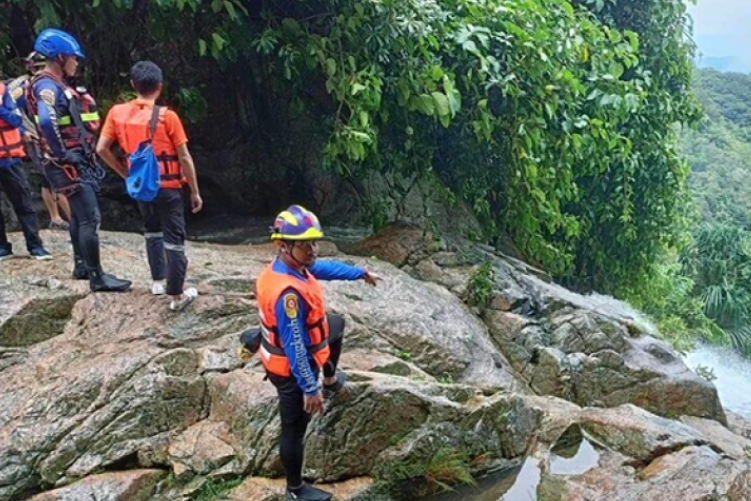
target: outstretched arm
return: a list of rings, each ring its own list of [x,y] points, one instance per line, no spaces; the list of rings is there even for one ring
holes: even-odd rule
[[[317,279],[324,280],[346,280],[351,281],[363,279],[366,273],[363,268],[352,266],[338,261],[330,260],[317,260],[309,269],[310,273]]]
[[[309,269],[310,273],[317,279],[324,280],[346,280],[351,281],[363,279],[366,283],[375,286],[381,279],[379,276],[363,268],[352,266],[338,261],[330,260],[324,261],[316,261]]]

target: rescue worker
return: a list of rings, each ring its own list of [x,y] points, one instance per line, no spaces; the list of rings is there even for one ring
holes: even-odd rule
[[[160,166],[160,189],[154,201],[137,203],[144,220],[147,255],[153,282],[152,293],[156,295],[168,294],[172,299],[169,309],[176,311],[183,309],[198,296],[195,288],[183,289],[188,264],[184,246],[186,235],[182,193],[183,187],[187,184],[190,190],[190,201],[193,213],[199,212],[203,204],[200,194],[193,160],[188,149],[188,140],[178,115],[165,107],[157,106],[156,102],[162,90],[163,78],[162,70],[153,62],[142,61],[135,64],[130,71],[131,83],[138,97],[126,103],[115,105],[108,113],[97,147],[97,153],[115,172],[125,179],[128,174],[128,166],[120,162],[111,151],[112,146],[116,141],[127,155],[132,155],[142,143],[150,140],[152,119],[156,119],[151,144]]]
[[[277,389],[282,426],[280,453],[287,480],[286,499],[291,500],[314,501],[329,501],[332,495],[302,481],[305,433],[312,414],[324,412],[324,396],[330,398],[343,387],[346,379],[345,374],[336,370],[342,348],[344,319],[340,317],[327,317],[322,290],[317,280],[363,280],[374,287],[380,278],[364,269],[333,261],[317,261],[317,241],[324,236],[319,221],[313,213],[298,205],[293,205],[278,215],[273,226],[271,238],[278,246],[278,256],[259,276],[256,283],[257,298],[263,336],[258,352],[269,379]],[[319,385],[319,372],[323,370],[323,385]]]
[[[21,225],[30,257],[39,260],[48,260],[52,257],[43,246],[39,233],[39,229],[37,217],[32,205],[30,188],[22,167],[22,160],[26,155],[24,148],[24,141],[29,141],[29,136],[23,127],[21,114],[7,87],[4,82],[0,81],[0,186],[10,201]],[[4,219],[0,213],[0,261],[13,257],[12,245],[7,239]]]
[[[74,264],[73,275],[74,279],[88,279],[91,291],[107,291],[122,292],[130,288],[132,282],[104,273],[101,267],[98,228],[101,220],[97,199],[99,182],[105,173],[95,160],[93,138],[100,122],[93,100],[82,88],[72,89],[63,80],[74,76],[80,60],[85,58],[79,44],[74,37],[60,30],[46,29],[40,33],[35,42],[34,50],[46,59],[45,67],[32,78],[27,96],[27,105],[30,116],[35,117],[39,135],[48,150],[45,154],[44,169],[54,191],[66,195],[71,208],[70,232],[74,253]]]
[[[69,204],[65,196],[59,193],[53,193],[42,164],[42,153],[40,147],[39,139],[35,134],[36,128],[32,119],[27,113],[26,96],[31,77],[45,67],[45,59],[34,51],[26,58],[26,67],[28,74],[20,76],[7,83],[12,96],[15,100],[23,116],[23,126],[25,131],[31,135],[32,139],[26,143],[26,152],[32,168],[31,173],[38,176],[41,189],[41,197],[50,217],[49,229],[69,231],[69,221],[71,217]],[[61,211],[65,215],[66,219],[61,218]]]

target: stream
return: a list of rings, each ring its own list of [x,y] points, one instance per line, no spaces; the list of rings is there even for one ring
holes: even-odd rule
[[[696,372],[697,366],[712,372],[715,378],[713,382],[717,388],[721,400],[724,407],[747,418],[751,418],[751,361],[744,358],[730,348],[704,345],[698,345],[695,350],[684,357],[685,364]],[[542,476],[538,458],[528,457],[520,468],[509,470],[480,479],[477,485],[460,487],[455,491],[427,498],[426,501],[537,501],[536,491]],[[550,468],[551,473],[559,475],[576,475],[581,474],[596,466],[600,455],[586,438],[572,452],[558,451],[551,455]]]

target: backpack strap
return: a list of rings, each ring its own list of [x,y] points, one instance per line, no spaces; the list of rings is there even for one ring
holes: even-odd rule
[[[65,91],[68,102],[68,111],[70,115],[77,132],[79,142],[87,157],[88,158],[92,158],[94,154],[94,149],[91,144],[93,136],[90,131],[86,128],[82,117],[80,105],[76,95],[75,97],[70,90],[66,89]]]
[[[150,122],[149,133],[149,137],[148,141],[151,142],[153,141],[157,126],[159,117],[162,107],[155,105],[153,109],[152,116]]]

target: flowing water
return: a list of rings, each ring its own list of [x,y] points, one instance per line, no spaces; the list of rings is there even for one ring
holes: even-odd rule
[[[751,361],[744,358],[730,348],[704,345],[698,346],[696,350],[685,357],[686,364],[695,371],[699,368],[705,368],[711,371],[716,378],[712,381],[717,388],[720,399],[724,407],[747,418],[751,418]]]

